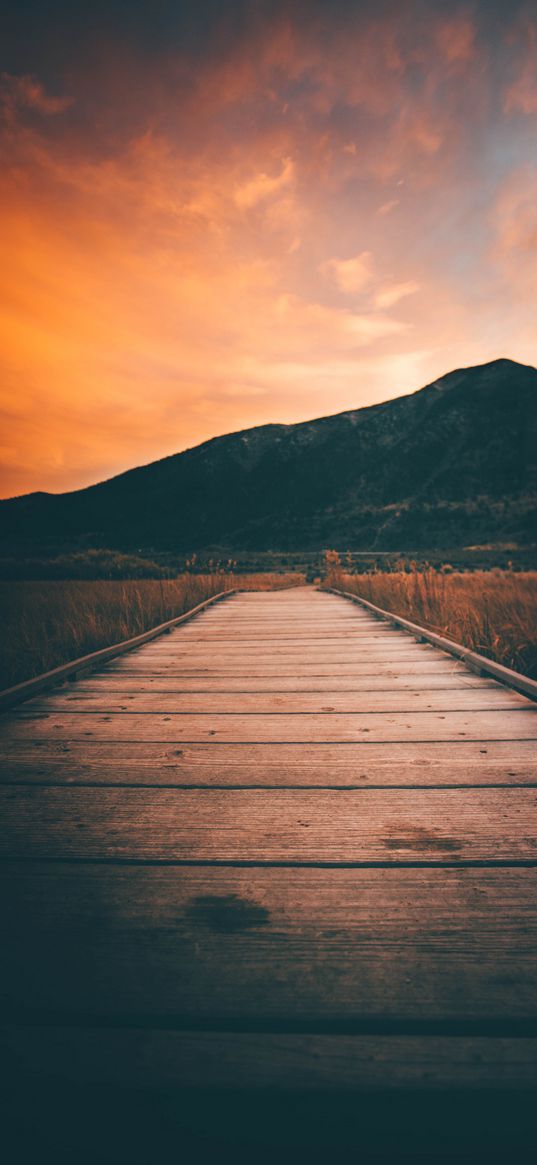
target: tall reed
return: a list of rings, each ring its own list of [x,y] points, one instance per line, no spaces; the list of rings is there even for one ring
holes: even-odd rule
[[[280,575],[264,574],[237,576],[222,571],[206,575],[186,573],[174,579],[96,580],[0,582],[0,607],[3,617],[3,631],[0,647],[0,688],[5,688],[103,647],[125,640],[183,613],[215,594],[235,588],[258,590],[283,588],[303,583],[305,576],[297,574]]]
[[[481,571],[463,573],[432,569],[361,574],[347,574],[338,562],[328,564],[326,583],[338,589],[356,594],[384,609],[412,620],[515,670],[537,678],[537,572]]]

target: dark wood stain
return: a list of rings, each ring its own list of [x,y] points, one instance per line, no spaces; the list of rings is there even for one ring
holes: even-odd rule
[[[190,921],[208,928],[216,932],[233,933],[268,925],[270,918],[269,911],[263,906],[251,900],[234,895],[212,896],[202,895],[192,899],[187,908],[187,915]]]
[[[393,836],[387,837],[382,839],[386,848],[393,851],[404,850],[410,850],[414,852],[428,852],[436,850],[442,853],[455,853],[461,850],[461,842],[452,837],[446,836],[431,828],[413,827]]]

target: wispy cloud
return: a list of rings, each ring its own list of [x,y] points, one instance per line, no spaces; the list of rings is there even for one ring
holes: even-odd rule
[[[13,75],[6,73],[0,73],[0,103],[4,106],[4,110],[8,109],[12,111],[17,108],[26,108],[48,116],[62,113],[73,104],[73,98],[67,95],[61,96],[55,96],[46,92],[41,82],[34,77],[27,75]]]
[[[528,115],[537,114],[537,21],[522,22],[518,30],[518,35],[513,37],[517,50],[515,58],[514,74],[504,93],[504,108],[508,113],[519,112]]]
[[[376,307],[383,309],[389,309],[403,299],[416,293],[420,290],[420,285],[415,281],[407,281],[400,283],[396,283],[384,286],[376,295],[375,300]]]
[[[294,168],[292,159],[288,158],[283,161],[281,171],[274,175],[261,172],[236,188],[234,196],[237,206],[242,209],[248,209],[279,193],[291,184],[294,176]]]
[[[325,261],[321,264],[319,269],[321,273],[331,278],[342,292],[350,294],[364,290],[370,283],[373,277],[373,254],[368,251],[364,251],[351,258],[343,260],[332,258]]]
[[[376,213],[381,216],[389,214],[394,210],[400,205],[400,199],[392,199],[384,203],[379,206]]]

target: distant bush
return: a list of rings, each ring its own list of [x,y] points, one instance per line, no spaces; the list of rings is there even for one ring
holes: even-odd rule
[[[106,579],[169,578],[172,572],[151,560],[107,549],[89,549],[84,551],[62,555],[48,559],[8,559],[0,560],[0,579],[50,580],[85,579],[89,580]]]

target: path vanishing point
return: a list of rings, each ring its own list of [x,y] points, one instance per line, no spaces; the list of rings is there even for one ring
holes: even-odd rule
[[[280,592],[235,594],[170,632],[75,682],[35,698],[2,716],[2,960],[4,1037],[13,1069],[27,1076],[156,1087],[329,1090],[527,1088],[535,1084],[537,1057],[537,813],[537,709],[532,701],[378,619],[344,598],[305,587]]]

